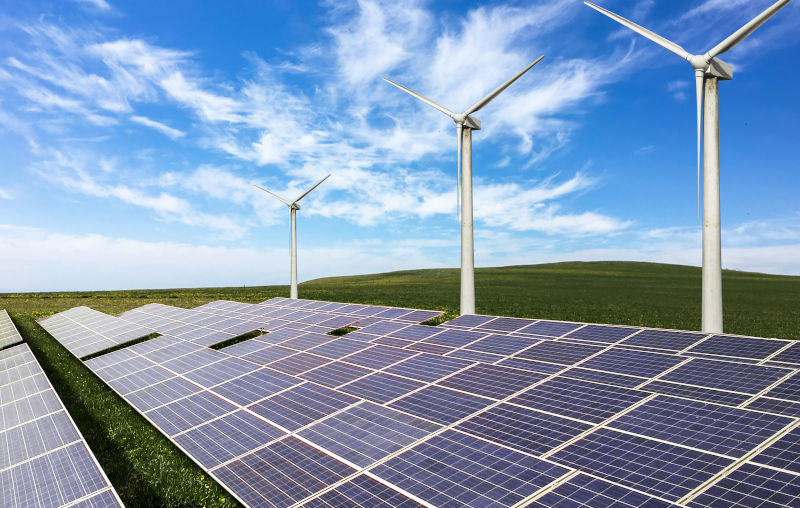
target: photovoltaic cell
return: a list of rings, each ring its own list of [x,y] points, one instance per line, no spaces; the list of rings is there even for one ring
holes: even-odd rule
[[[711,478],[733,462],[731,459],[641,437],[601,428],[552,455],[551,459],[555,461],[621,484],[670,500],[677,501]]]
[[[748,408],[758,410],[779,414],[792,417],[800,417],[800,403],[793,402],[769,398],[767,397],[759,397],[747,405]]]
[[[287,348],[283,348],[280,346],[270,346],[245,355],[241,358],[259,365],[265,365],[291,356],[296,353],[295,351]]]
[[[483,364],[478,364],[443,380],[437,383],[440,385],[496,399],[502,399],[519,391],[547,377],[546,375],[522,370],[499,366]]]
[[[643,386],[640,390],[671,395],[732,406],[737,406],[745,402],[752,397],[749,395],[730,392],[721,390],[705,388],[655,380]]]
[[[360,475],[330,491],[302,505],[308,508],[341,508],[353,506],[376,507],[419,508],[423,506],[400,493],[380,483],[365,475]]]
[[[753,458],[752,462],[777,468],[789,470],[800,474],[800,428],[795,428],[765,449]]]
[[[322,366],[307,372],[299,376],[304,379],[316,382],[325,386],[332,388],[348,383],[356,379],[373,373],[374,371],[364,368],[339,362],[334,362]]]
[[[267,368],[264,368],[214,387],[212,391],[238,404],[247,405],[265,398],[278,392],[299,384],[301,380]]]
[[[789,373],[789,370],[771,367],[767,367],[728,362],[697,359],[692,359],[691,361],[668,373],[660,379],[666,381],[674,381],[697,386],[755,394],[768,387]]]
[[[468,345],[466,349],[502,355],[512,355],[521,350],[536,344],[538,341],[534,339],[509,335],[502,335],[492,334],[478,341]]]
[[[568,507],[603,508],[667,508],[676,505],[624,487],[610,483],[606,481],[583,474],[579,474],[540,497],[532,503],[526,506],[536,508]]]
[[[469,315],[463,315],[449,321],[445,324],[449,326],[457,326],[461,327],[470,328],[478,326],[491,320],[495,318],[495,316]]]
[[[385,403],[402,396],[424,385],[424,383],[380,372],[379,372],[340,387],[338,390],[359,397],[375,402],[381,403]]]
[[[626,345],[681,351],[704,338],[707,335],[696,333],[661,330],[650,330],[646,329],[641,332],[620,342],[620,345]]]
[[[763,359],[773,354],[785,346],[788,342],[779,340],[742,337],[725,335],[714,335],[688,350],[688,354],[695,353],[701,353],[755,359]]]
[[[417,354],[416,352],[402,350],[390,347],[377,345],[355,353],[344,358],[343,361],[367,368],[376,369],[380,369],[409,358]]]
[[[448,430],[375,467],[371,473],[435,506],[513,506],[538,490],[556,480],[568,472],[566,468],[494,445],[454,431]]]
[[[127,394],[124,397],[129,403],[140,411],[145,412],[157,407],[167,404],[189,395],[199,392],[201,388],[193,383],[178,377],[175,377],[167,380]]]
[[[606,343],[615,343],[630,336],[640,329],[636,328],[598,325],[589,325],[576,330],[565,336],[570,338],[574,338]]]
[[[456,348],[464,346],[481,338],[486,336],[486,333],[481,333],[455,329],[451,329],[443,331],[424,340],[425,343],[442,345]]]
[[[779,362],[792,364],[796,365],[800,365],[800,341],[799,343],[795,343],[790,346],[785,350],[776,355],[769,360],[772,362]]]
[[[186,398],[181,399],[159,408],[150,411],[145,415],[167,435],[171,436],[189,429],[211,419],[218,417],[235,410],[235,406],[208,392],[201,392]]]
[[[368,402],[364,402],[323,420],[300,432],[300,436],[350,462],[362,467],[367,467],[395,452],[429,435],[441,426]]]
[[[65,445],[81,440],[81,436],[68,417],[65,411],[61,410],[10,429],[0,432],[0,470],[1,470]]]
[[[429,386],[393,402],[389,406],[427,419],[442,424],[451,424],[476,412],[491,404],[491,400],[436,386]]]
[[[307,382],[266,399],[249,407],[249,409],[276,424],[291,431],[294,431],[313,422],[359,401],[359,399],[322,387]]]
[[[650,378],[654,377],[686,360],[681,357],[670,355],[619,349],[613,349],[603,352],[581,364],[581,368],[592,369],[621,374],[631,375]]]
[[[331,485],[355,472],[353,469],[293,437],[288,437],[215,470],[215,475],[233,492],[250,506],[289,506],[306,498],[326,487]]]
[[[744,409],[739,409],[712,404],[659,396],[633,409],[610,423],[610,427],[678,444],[734,457],[741,457],[771,437],[791,423],[792,419]]]
[[[269,364],[270,368],[292,375],[297,375],[315,368],[330,362],[332,360],[318,356],[306,353],[298,353],[293,355]]]
[[[787,507],[800,505],[800,476],[791,473],[779,471],[749,463],[745,463],[737,469],[721,479],[692,501],[689,506],[696,508],[712,506],[717,507]]]
[[[442,329],[435,327],[419,325],[411,325],[388,334],[391,337],[412,340],[421,340],[429,337],[442,331]]]
[[[565,365],[560,365],[551,363],[528,360],[517,358],[508,358],[497,363],[501,365],[534,372],[550,375],[566,369]]]
[[[537,320],[519,318],[503,317],[498,317],[477,327],[478,330],[486,330],[512,332],[518,330],[532,324]]]
[[[800,402],[800,374],[795,374],[782,382],[765,394],[766,396],[798,402]]]
[[[457,349],[447,354],[448,357],[462,359],[470,361],[489,363],[493,363],[502,360],[504,357],[500,355],[495,355],[488,353],[463,349]]]
[[[640,391],[577,380],[558,377],[547,381],[510,400],[513,403],[593,423],[600,423],[635,404],[649,395]]]
[[[508,404],[501,404],[486,411],[480,413],[459,424],[455,429],[522,451],[535,455],[543,454],[584,432],[593,426],[586,424]]]
[[[22,342],[22,338],[5,310],[0,309],[0,349]]]
[[[584,325],[583,324],[566,322],[540,320],[519,330],[520,333],[525,333],[555,337],[560,337]]]
[[[563,365],[571,365],[583,360],[588,357],[602,351],[605,347],[589,345],[569,343],[565,342],[545,341],[521,352],[515,356],[519,358],[548,362]]]
[[[406,349],[419,352],[431,353],[439,355],[445,355],[453,351],[456,348],[428,343],[424,342],[417,342],[406,346]]]
[[[310,353],[332,359],[338,359],[369,347],[369,344],[361,341],[350,340],[345,338],[340,338],[309,350]]]

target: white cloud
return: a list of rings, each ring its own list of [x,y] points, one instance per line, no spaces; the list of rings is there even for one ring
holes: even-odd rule
[[[185,132],[171,127],[163,123],[141,116],[134,115],[129,118],[135,122],[156,130],[164,134],[173,139],[177,139],[184,136]]]
[[[2,188],[0,188],[0,199],[11,200],[13,199],[13,195],[8,191]]]
[[[111,9],[111,7],[106,0],[72,0],[76,3],[86,5],[102,11],[107,11]]]

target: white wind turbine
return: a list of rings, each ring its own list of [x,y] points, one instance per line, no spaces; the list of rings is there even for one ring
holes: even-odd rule
[[[286,200],[274,193],[264,188],[254,184],[254,186],[276,198],[288,206],[290,211],[291,233],[290,266],[290,282],[290,299],[298,299],[297,255],[296,228],[296,213],[300,208],[298,202],[311,192],[331,175],[329,174],[322,179],[303,193],[292,202]]]
[[[480,130],[481,124],[479,120],[470,116],[482,108],[545,57],[542,55],[518,73],[462,113],[457,114],[414,91],[386,78],[384,80],[406,92],[450,117],[455,122],[457,129],[458,170],[461,187],[461,253],[460,315],[475,314],[474,263],[472,187],[472,130]]]
[[[695,71],[697,111],[697,167],[698,205],[699,209],[700,168],[701,152],[703,163],[703,231],[702,296],[702,332],[719,333],[723,332],[720,214],[719,169],[719,109],[718,80],[732,80],[733,71],[731,66],[716,57],[736,46],[791,0],[779,0],[745,25],[704,54],[692,54],[677,44],[618,15],[587,1],[585,4],[647,38],[688,61]]]

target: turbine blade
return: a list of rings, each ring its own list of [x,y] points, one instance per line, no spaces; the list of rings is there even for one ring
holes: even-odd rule
[[[458,152],[457,159],[457,220],[460,224],[460,205],[461,207],[460,198],[461,162],[462,154],[462,145],[463,125],[457,122],[457,150]]]
[[[465,111],[464,115],[469,115],[479,110],[487,104],[514,82],[544,58],[544,55],[542,55],[500,86]]]
[[[291,207],[291,203],[290,203],[281,197],[274,193],[258,185],[254,184],[253,183],[254,186],[263,191],[271,195],[279,200],[285,204]]]
[[[293,201],[292,204],[296,203],[302,199],[317,187],[328,178],[332,175],[330,174],[329,174],[323,178]]]
[[[704,80],[705,74],[703,70],[696,70],[696,90],[697,112],[697,220],[700,224],[700,175],[702,152],[702,119],[704,92]]]
[[[730,50],[741,42],[766,21],[792,0],[779,0],[772,5],[713,48],[703,56],[708,61],[718,55]]]
[[[693,55],[677,44],[612,12],[587,1],[583,2],[588,6],[607,16],[634,31],[656,43],[668,50],[685,59]]]
[[[422,101],[454,119],[455,119],[455,113],[437,103],[406,87],[390,80],[387,78],[383,78],[384,80],[393,85],[408,93],[418,99]]]

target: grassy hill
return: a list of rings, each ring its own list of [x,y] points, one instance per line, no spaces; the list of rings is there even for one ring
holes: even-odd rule
[[[0,307],[8,310],[127,506],[237,506],[228,494],[42,329],[34,319],[83,304],[107,313],[117,313],[155,301],[190,308],[219,298],[255,303],[276,296],[288,296],[288,286],[85,292],[0,294]],[[476,269],[477,313],[698,330],[700,326],[700,268],[685,266],[622,262],[577,262]],[[457,316],[459,296],[459,271],[454,269],[407,271],[312,280],[299,285],[302,298],[438,309]],[[800,277],[794,277],[727,271],[723,273],[725,331],[730,333],[800,339]]]

